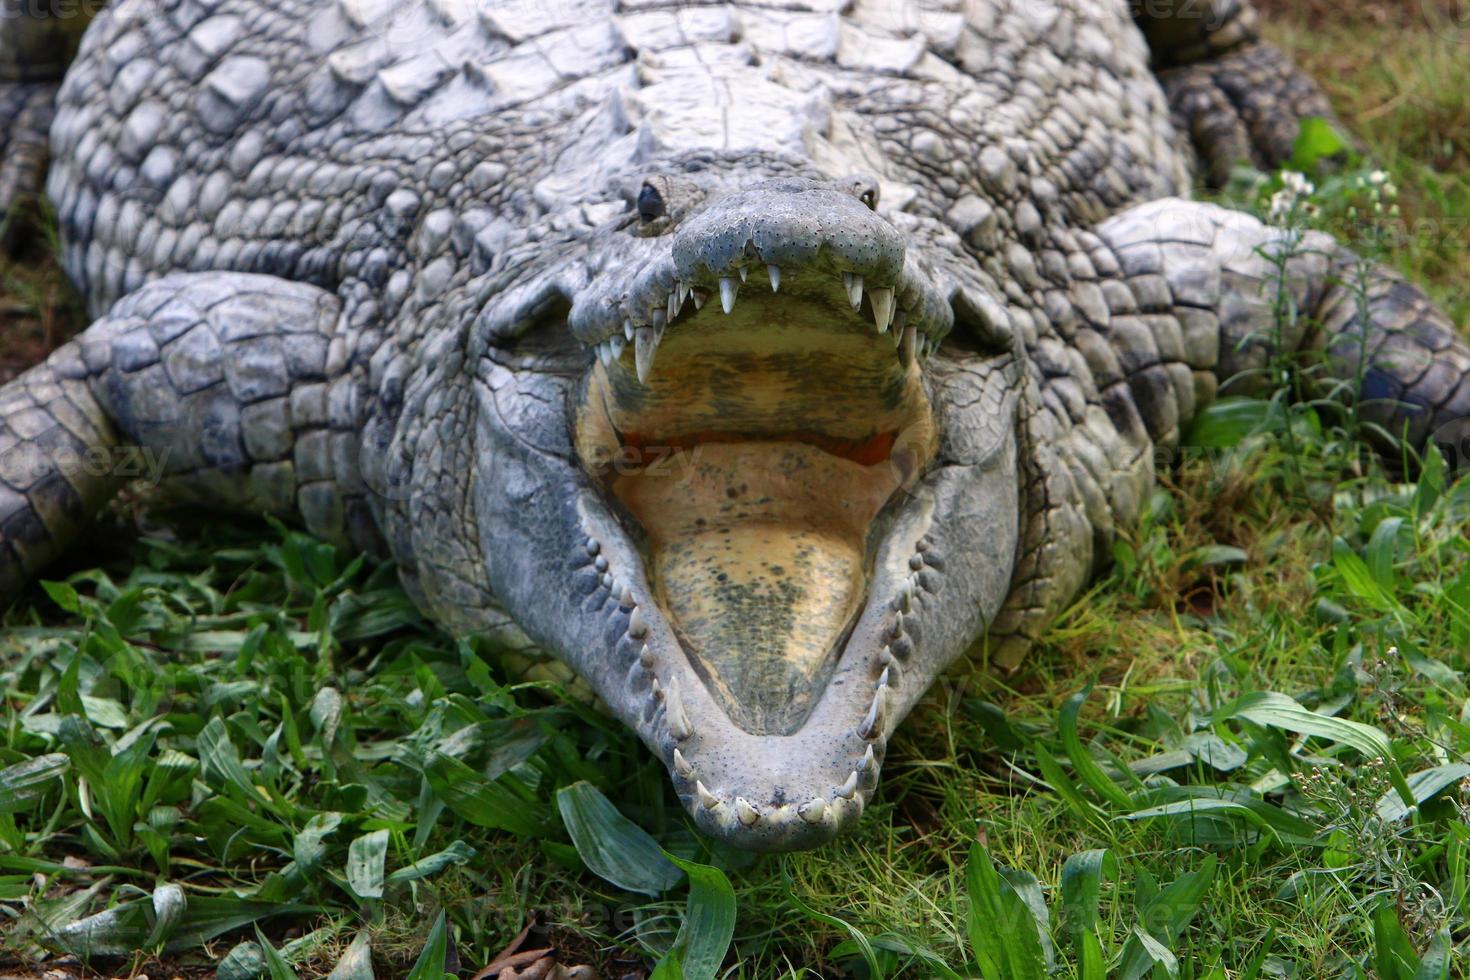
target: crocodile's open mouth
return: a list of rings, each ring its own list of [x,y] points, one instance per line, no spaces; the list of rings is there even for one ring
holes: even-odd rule
[[[745,285],[728,276],[720,289],[678,284],[668,316],[604,343],[586,384],[575,428],[579,458],[621,508],[641,551],[654,597],[697,674],[732,721],[751,734],[790,734],[800,728],[826,686],[852,626],[868,598],[872,560],[886,510],[933,458],[938,436],[917,355],[929,341],[904,323],[891,288],[864,289],[860,278],[816,269],[785,273],[758,265]]]

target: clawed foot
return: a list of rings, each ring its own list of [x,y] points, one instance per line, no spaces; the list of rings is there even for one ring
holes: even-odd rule
[[[1212,186],[1222,186],[1238,163],[1251,163],[1262,169],[1274,169],[1290,159],[1303,120],[1314,117],[1334,118],[1329,103],[1315,83],[1272,44],[1252,41],[1214,58],[1160,71],[1158,76],[1168,96],[1175,125],[1189,137],[1199,157],[1206,181]]]

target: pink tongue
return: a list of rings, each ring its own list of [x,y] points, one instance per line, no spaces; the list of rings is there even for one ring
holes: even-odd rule
[[[732,720],[754,734],[788,734],[799,729],[826,683],[843,633],[861,607],[865,592],[864,545],[868,526],[895,485],[889,462],[866,467],[797,442],[703,443],[680,452],[659,467],[614,479],[614,493],[627,504],[649,534],[651,569],[657,594],[691,659]]]

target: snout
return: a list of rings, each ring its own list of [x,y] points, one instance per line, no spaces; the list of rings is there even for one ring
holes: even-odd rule
[[[842,185],[790,179],[763,183],[725,197],[684,223],[673,236],[673,261],[681,279],[693,282],[728,276],[734,271],[757,265],[832,275],[859,276],[873,286],[890,289],[898,284],[904,269],[905,247],[901,234],[860,197],[850,193],[851,180]]]

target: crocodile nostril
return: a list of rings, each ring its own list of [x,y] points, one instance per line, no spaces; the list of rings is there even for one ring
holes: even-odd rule
[[[650,183],[644,183],[637,198],[637,210],[642,221],[650,222],[666,214],[666,205],[662,195],[657,188]]]

